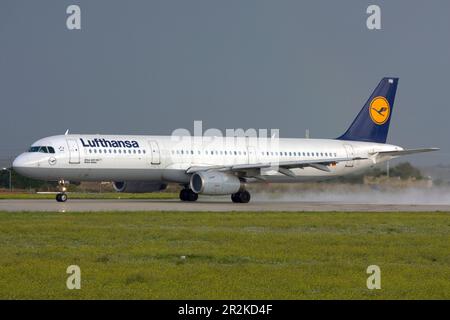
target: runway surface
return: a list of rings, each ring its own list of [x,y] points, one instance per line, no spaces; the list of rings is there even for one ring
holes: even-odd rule
[[[217,199],[200,200],[193,203],[188,203],[177,200],[122,200],[118,199],[110,200],[82,200],[70,199],[65,203],[59,203],[54,200],[0,200],[0,211],[45,211],[68,212],[111,211],[212,211],[216,212],[233,211],[333,211],[345,212],[348,211],[365,211],[369,212],[384,211],[428,211],[446,211],[450,212],[450,205],[434,205],[382,204],[347,203],[337,202],[312,202],[290,201],[253,201],[247,204],[236,204],[226,199],[217,198]]]

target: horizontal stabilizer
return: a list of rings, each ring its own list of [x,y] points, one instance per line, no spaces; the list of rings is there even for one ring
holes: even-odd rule
[[[384,151],[377,152],[371,153],[375,155],[386,156],[400,156],[413,154],[426,152],[437,151],[440,149],[438,148],[421,148],[419,149],[406,149],[402,150]]]

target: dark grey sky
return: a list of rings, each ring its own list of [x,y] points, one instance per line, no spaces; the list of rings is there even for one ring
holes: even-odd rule
[[[408,158],[418,164],[450,163],[449,135],[450,47],[450,1],[324,1],[244,0],[78,1],[44,0],[36,1],[0,0],[0,158],[13,156],[41,137],[63,133],[68,128],[75,133],[169,134],[176,128],[192,128],[194,120],[203,120],[205,128],[280,128],[280,137],[303,137],[306,128],[310,129],[312,138],[333,138],[344,132],[382,76],[399,76],[400,80],[388,141],[407,147],[438,146],[444,151]],[[71,4],[79,4],[82,11],[82,31],[69,31],[66,27],[66,7]],[[382,31],[369,31],[366,27],[366,9],[369,4],[379,4],[382,11]]]

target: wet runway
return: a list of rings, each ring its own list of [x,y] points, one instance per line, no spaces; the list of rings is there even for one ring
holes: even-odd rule
[[[215,212],[236,211],[314,211],[318,212],[323,211],[336,211],[340,212],[353,211],[365,211],[369,212],[384,211],[428,211],[446,211],[450,212],[450,205],[428,204],[424,205],[416,204],[412,205],[406,204],[376,204],[329,202],[278,201],[260,201],[256,200],[246,204],[237,204],[233,203],[226,198],[208,198],[192,203],[175,200],[122,200],[118,199],[110,200],[82,200],[70,199],[65,203],[59,203],[54,200],[0,200],[0,211],[45,211],[68,212],[111,211],[211,211]]]

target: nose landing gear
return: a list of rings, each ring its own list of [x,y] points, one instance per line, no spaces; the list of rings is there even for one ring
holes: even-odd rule
[[[66,202],[68,198],[66,191],[67,190],[66,186],[68,183],[68,182],[64,180],[60,180],[59,182],[58,180],[58,186],[59,192],[56,196],[56,201],[59,202]]]
[[[67,194],[63,193],[58,193],[56,196],[56,201],[59,202],[66,202],[68,197],[67,198]]]

